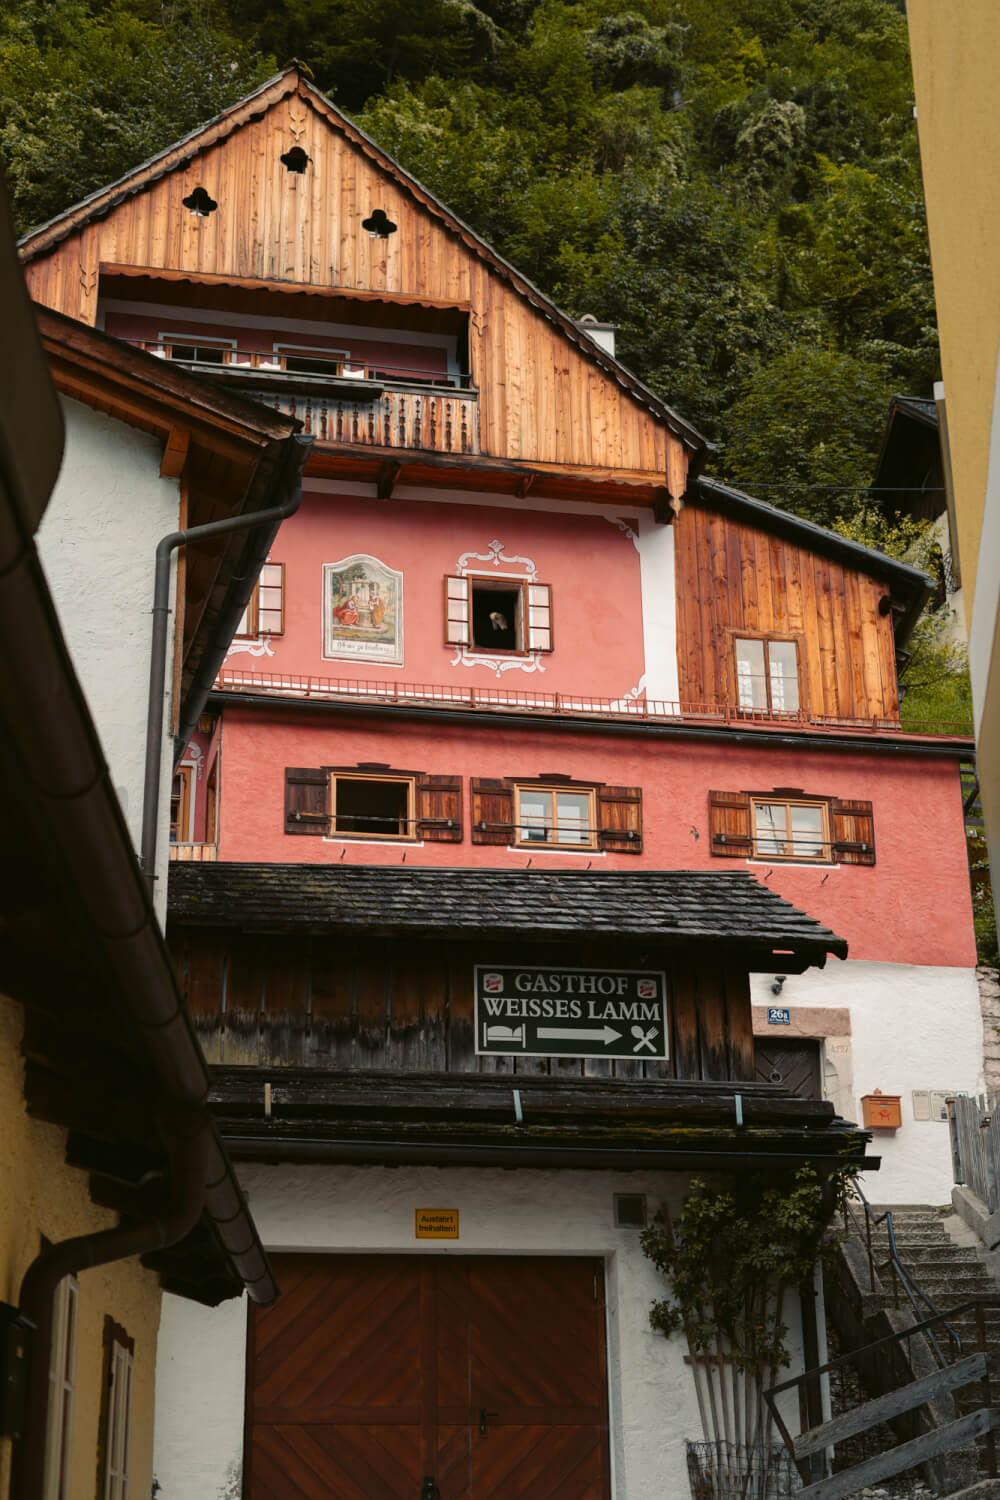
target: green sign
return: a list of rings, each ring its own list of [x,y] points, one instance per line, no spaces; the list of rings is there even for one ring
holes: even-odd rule
[[[665,975],[656,971],[574,969],[552,966],[475,966],[476,1053],[480,1054],[564,1056],[665,1060],[669,1057]]]

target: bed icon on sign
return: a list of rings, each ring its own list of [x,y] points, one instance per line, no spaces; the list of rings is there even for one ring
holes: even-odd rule
[[[485,993],[494,994],[502,993],[504,987],[502,974],[497,973],[486,973],[483,978],[483,988]]]
[[[483,1030],[484,1042],[484,1049],[488,1050],[490,1044],[501,1045],[518,1045],[523,1049],[526,1045],[526,1029],[524,1025],[514,1027],[495,1023],[493,1024],[484,1024]]]

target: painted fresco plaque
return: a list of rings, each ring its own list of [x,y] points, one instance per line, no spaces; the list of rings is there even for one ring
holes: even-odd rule
[[[665,974],[657,971],[573,969],[537,966],[483,965],[475,967],[476,1052],[480,1054],[564,1056],[666,1060],[669,1056]]]
[[[355,554],[323,566],[323,656],[328,659],[377,663],[381,665],[403,665],[403,574],[386,566],[370,554]]]

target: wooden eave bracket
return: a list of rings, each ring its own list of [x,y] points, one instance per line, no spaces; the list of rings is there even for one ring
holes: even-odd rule
[[[663,497],[656,500],[653,507],[654,518],[659,524],[671,525],[680,514],[684,504],[683,498],[678,498],[672,495],[669,490],[665,490]]]
[[[177,425],[169,431],[165,445],[160,470],[160,476],[166,478],[181,478],[189,454],[191,435],[189,428]]]
[[[397,481],[403,467],[401,462],[387,461],[381,464],[378,473],[376,485],[377,499],[382,500],[391,499]]]

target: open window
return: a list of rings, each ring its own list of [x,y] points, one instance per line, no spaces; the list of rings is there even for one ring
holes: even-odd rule
[[[235,639],[256,639],[263,635],[281,635],[284,631],[284,586],[285,564],[268,562],[264,564],[248,604],[235,633]]]
[[[767,859],[803,863],[833,863],[875,865],[873,812],[871,802],[810,795],[796,788],[775,788],[770,792],[710,791],[711,854],[722,857]]]
[[[275,362],[284,370],[290,373],[311,374],[332,377],[342,374],[352,374],[360,378],[366,374],[364,367],[350,368],[350,356],[348,351],[331,349],[314,346],[277,343],[274,347]]]
[[[361,764],[351,767],[286,768],[285,777],[285,834],[316,835],[331,838],[400,841],[436,841],[459,842],[462,838],[462,779],[397,769],[387,765]]]
[[[733,643],[735,666],[736,698],[739,708],[768,715],[797,712],[800,706],[799,667],[797,642],[793,639],[762,636],[734,636]]]
[[[470,784],[472,808],[472,842],[527,849],[598,850],[634,854],[642,853],[642,797],[640,788],[580,782],[564,777],[548,776],[536,780],[473,778]]]
[[[192,774],[194,767],[190,764],[182,764],[175,771],[171,787],[169,837],[171,843],[190,841],[191,835],[192,794],[193,790]]]
[[[487,654],[526,654],[553,650],[552,591],[549,585],[524,580],[475,575],[445,577],[445,640],[448,645],[465,646]]]

